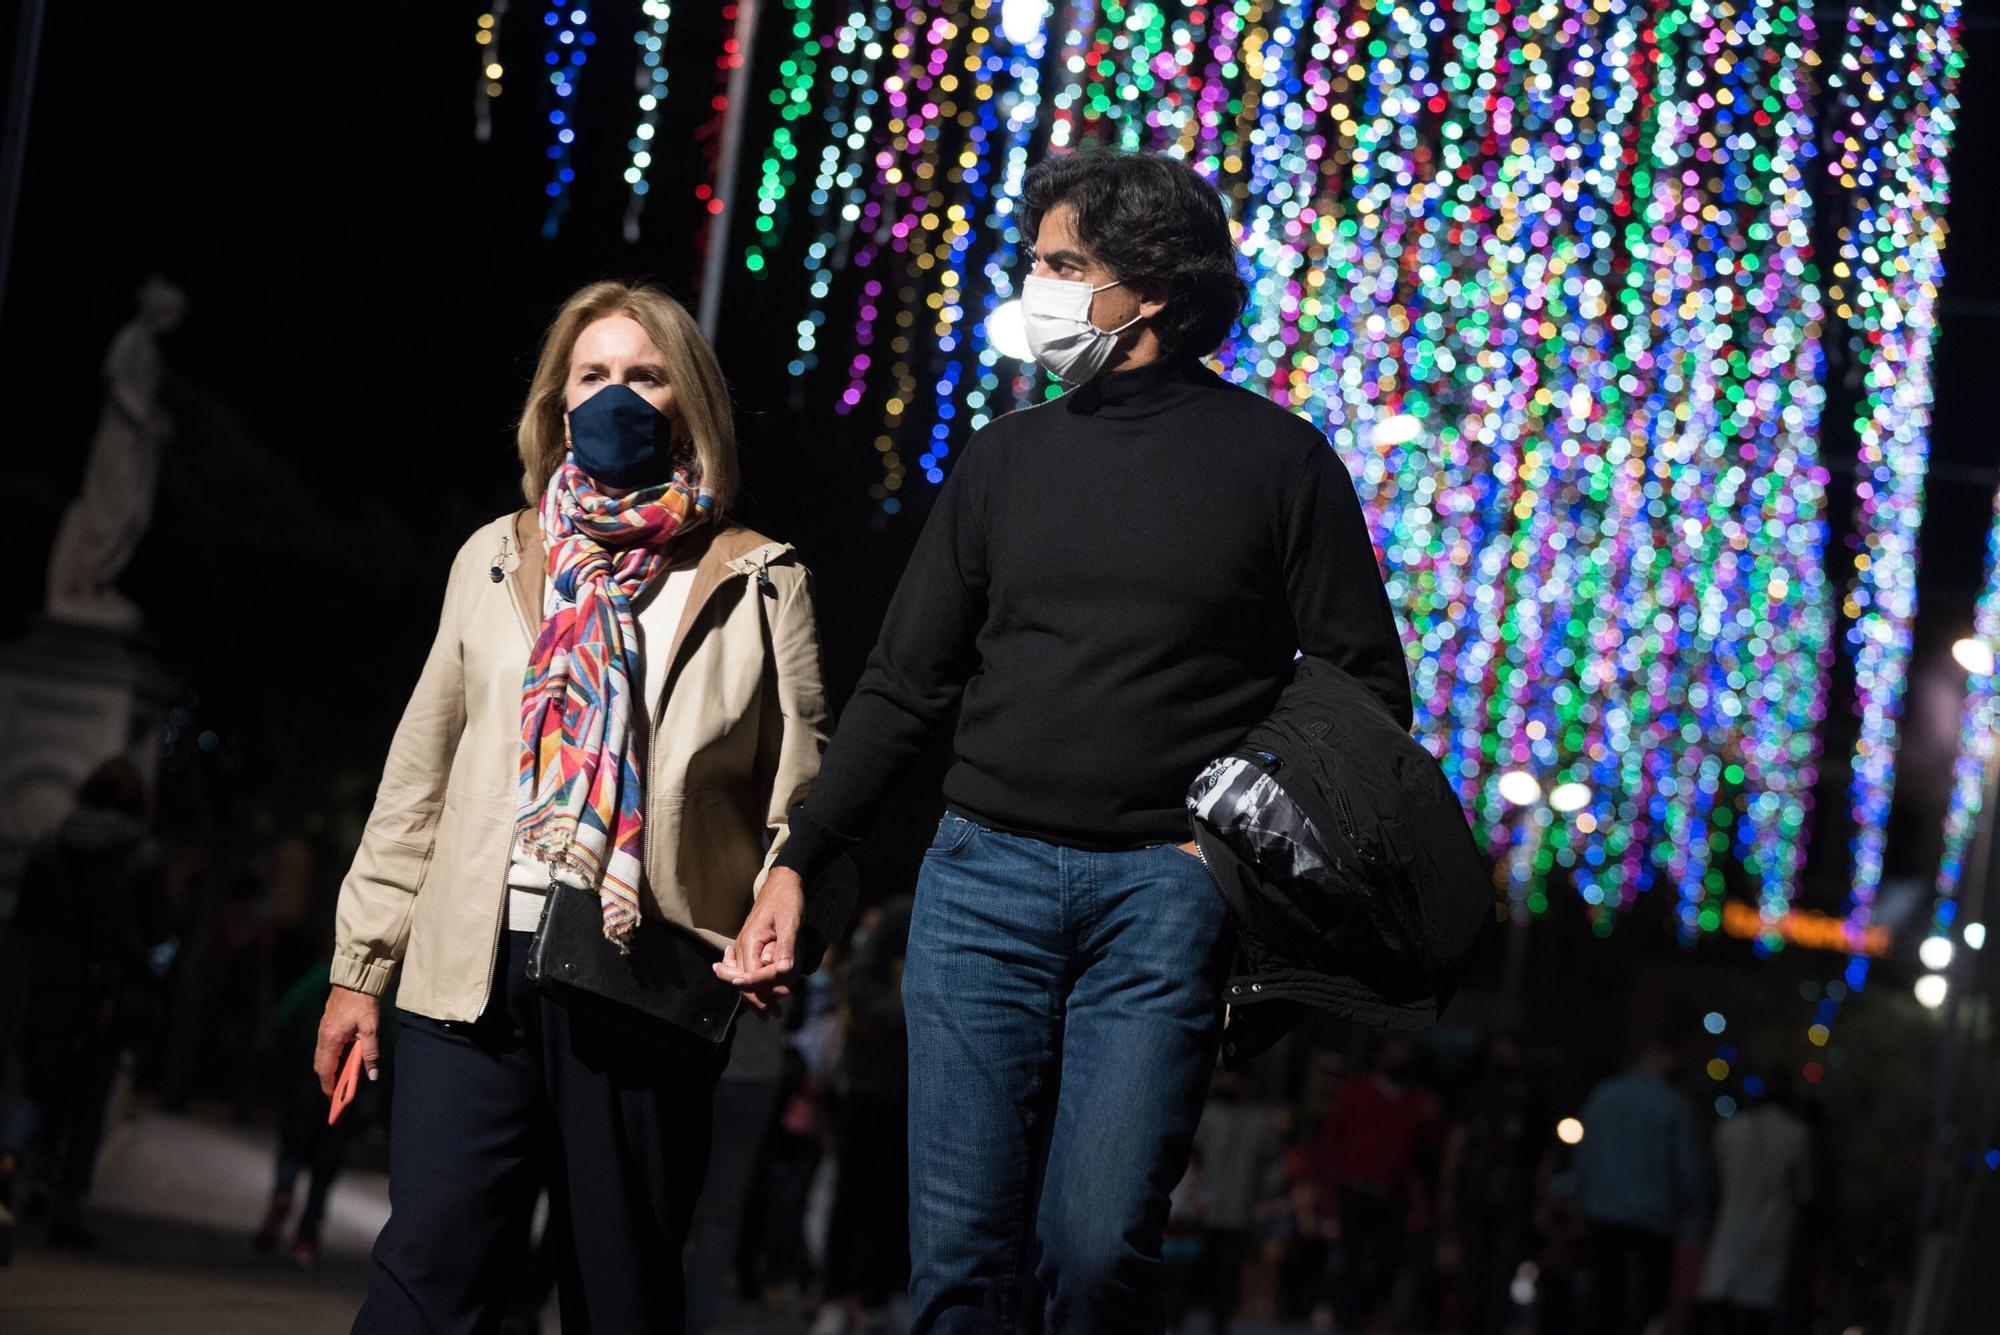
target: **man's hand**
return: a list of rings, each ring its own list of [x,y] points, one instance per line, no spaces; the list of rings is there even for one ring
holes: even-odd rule
[[[755,1013],[765,1017],[782,1014],[782,999],[790,994],[797,938],[804,907],[804,885],[795,871],[776,866],[770,872],[737,939],[726,949],[723,959],[713,967],[716,975],[740,989]]]
[[[350,1044],[359,1042],[368,1080],[378,1080],[379,1043],[378,1038],[379,1009],[376,997],[339,986],[332,986],[320,1026],[313,1064],[324,1094],[331,1097]]]

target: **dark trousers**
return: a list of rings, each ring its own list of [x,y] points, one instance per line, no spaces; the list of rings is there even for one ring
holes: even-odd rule
[[[13,1120],[21,1124],[20,1144],[4,1145],[27,1156],[37,1178],[53,1181],[57,1209],[71,1212],[89,1193],[102,1140],[106,1115],[119,1065],[119,1048],[100,1036],[75,1037],[69,1030],[66,1017],[40,1025],[32,1012],[22,1046],[24,1107],[14,1110]]]
[[[1339,1189],[1339,1281],[1334,1293],[1334,1307],[1342,1330],[1363,1330],[1392,1296],[1407,1255],[1408,1203],[1400,1189],[1371,1186],[1344,1186]]]
[[[477,1022],[451,1024],[405,1014],[399,1043],[391,1131],[391,1216],[374,1249],[367,1298],[353,1329],[360,1335],[495,1331],[503,1315],[530,1214],[542,1184],[550,1189],[564,1332],[681,1332],[685,1322],[682,1253],[706,1160],[714,1085],[721,1065],[670,1057],[596,1026],[532,992],[524,976],[529,934],[509,932],[502,941],[493,996]]]
[[[828,1242],[826,1298],[857,1300],[866,1308],[878,1308],[906,1287],[908,1276],[908,1194],[905,1102],[899,1098],[884,1099],[851,1092],[843,1105],[837,1181]]]
[[[728,1275],[738,1255],[744,1216],[756,1168],[760,1164],[780,1092],[780,1080],[774,1079],[723,1079],[715,1094],[714,1141],[704,1188],[694,1216],[686,1254],[689,1330],[698,1333],[714,1327],[722,1308]]]
[[[1590,1222],[1584,1243],[1584,1260],[1590,1275],[1591,1335],[1640,1335],[1655,1316],[1665,1311],[1670,1293],[1675,1246],[1673,1238],[1638,1229]]]

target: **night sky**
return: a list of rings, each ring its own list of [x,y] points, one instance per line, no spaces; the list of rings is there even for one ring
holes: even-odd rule
[[[621,240],[624,150],[634,105],[623,51],[585,73],[577,195],[557,241],[542,240],[545,127],[535,80],[539,6],[517,0],[501,55],[511,74],[489,144],[473,138],[476,2],[320,6],[51,3],[34,104],[13,271],[0,314],[0,365],[6,376],[7,593],[0,633],[17,635],[40,605],[46,546],[77,482],[99,409],[98,365],[140,279],[161,269],[189,290],[193,315],[166,343],[179,436],[165,464],[156,523],[124,583],[145,608],[159,654],[183,675],[193,729],[217,732],[218,751],[178,757],[162,805],[171,820],[195,808],[254,837],[304,831],[324,839],[332,863],[372,790],[389,733],[430,639],[449,557],[475,525],[519,503],[512,431],[542,327],[566,293],[598,277],[655,277],[692,303],[701,265],[688,163],[663,152],[641,242]],[[1996,0],[1973,5],[1954,180],[1918,634],[1889,871],[1927,876],[1936,856],[1960,687],[1948,644],[1969,627],[2000,451],[1991,422],[2000,331],[2000,259],[1994,254]],[[879,475],[868,422],[850,439],[822,383],[791,384],[782,369],[796,315],[735,265],[717,348],[738,400],[747,480],[740,516],[801,548],[816,574],[835,700],[850,688],[922,515],[921,503],[883,525],[865,489]],[[675,5],[668,121],[658,143],[692,146],[707,115],[719,5]],[[1843,831],[1816,846],[1809,902],[1838,907]],[[1841,510],[1853,441],[1836,391],[1825,445]],[[1830,728],[1819,808],[1844,810],[1839,721]],[[600,51],[625,41],[637,0],[604,5]],[[935,782],[916,777],[898,826],[917,827]],[[746,144],[761,145],[763,121],[753,114]],[[0,22],[12,56],[12,7]]]

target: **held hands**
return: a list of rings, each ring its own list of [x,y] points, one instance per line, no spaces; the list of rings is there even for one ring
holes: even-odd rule
[[[323,1091],[330,1099],[350,1044],[360,1043],[368,1080],[378,1080],[379,1043],[378,1038],[379,1009],[376,997],[335,985],[331,988],[318,1033],[313,1065]]]
[[[790,994],[798,933],[804,906],[803,884],[797,873],[788,868],[772,868],[737,939],[727,949],[722,960],[712,967],[718,977],[738,988],[754,1012],[766,1018],[782,1014],[782,999]]]

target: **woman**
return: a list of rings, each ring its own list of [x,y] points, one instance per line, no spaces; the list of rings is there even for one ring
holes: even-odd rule
[[[460,550],[447,584],[439,633],[393,740],[372,815],[338,902],[336,956],[314,1064],[328,1089],[352,1041],[375,1078],[377,998],[395,977],[402,1018],[392,1119],[391,1217],[378,1240],[357,1331],[491,1331],[507,1299],[507,1274],[540,1186],[551,1189],[565,1330],[674,1331],[683,1325],[680,1254],[704,1168],[717,1063],[662,1056],[534,994],[524,976],[527,947],[552,880],[599,892],[607,938],[622,943],[642,915],[695,931],[719,947],[732,942],[785,832],[785,813],[816,773],[827,715],[807,575],[790,548],[721,520],[738,473],[725,384],[687,311],[658,290],[600,282],[571,297],[546,335],[517,436],[530,508],[485,524]]]

